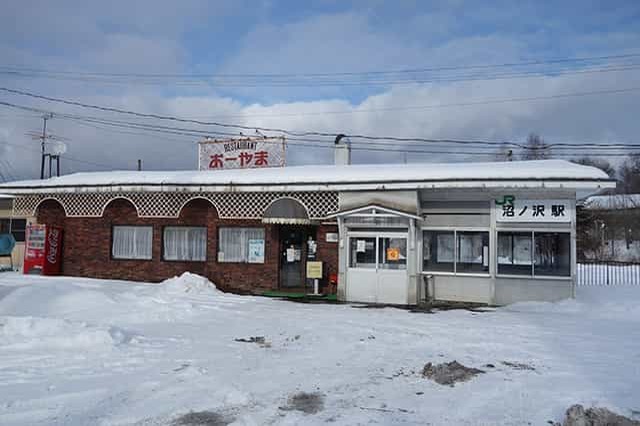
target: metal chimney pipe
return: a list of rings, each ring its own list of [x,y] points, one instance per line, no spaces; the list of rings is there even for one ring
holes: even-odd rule
[[[351,148],[349,139],[347,138],[345,134],[340,134],[336,136],[334,143],[334,165],[351,165]],[[346,138],[345,142],[341,141]]]

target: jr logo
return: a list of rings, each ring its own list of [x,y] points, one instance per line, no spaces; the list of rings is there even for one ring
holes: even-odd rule
[[[515,196],[511,195],[504,195],[502,200],[500,200],[496,199],[495,202],[496,205],[513,205],[513,203],[515,200]]]

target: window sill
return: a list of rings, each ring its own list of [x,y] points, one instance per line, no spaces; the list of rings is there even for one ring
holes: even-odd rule
[[[447,276],[451,276],[472,277],[476,277],[489,278],[492,276],[488,273],[466,273],[446,272],[440,271],[436,272],[426,271],[422,271],[421,274],[424,275]]]
[[[148,262],[153,261],[153,258],[119,258],[111,257],[111,260],[114,261],[135,261]]]
[[[551,280],[564,281],[573,280],[573,277],[569,276],[545,276],[539,275],[535,276],[527,275],[511,275],[506,274],[502,275],[496,275],[496,278],[505,278],[512,279],[516,278],[518,279],[541,280]]]

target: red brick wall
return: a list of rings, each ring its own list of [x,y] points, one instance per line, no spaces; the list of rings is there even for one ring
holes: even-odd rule
[[[187,271],[206,276],[223,290],[244,293],[257,293],[271,289],[277,289],[279,284],[279,266],[280,254],[278,225],[263,224],[258,220],[220,220],[214,207],[204,200],[194,200],[184,207],[179,218],[139,218],[133,205],[126,200],[120,199],[109,203],[102,218],[83,218],[65,217],[62,207],[56,201],[46,201],[40,205],[37,213],[38,223],[57,225],[64,227],[63,246],[63,275],[159,282]],[[221,263],[217,261],[218,230],[219,226],[257,226],[265,229],[265,264]],[[202,262],[163,261],[162,256],[162,243],[163,227],[172,225],[207,226],[207,261]],[[119,260],[111,258],[111,235],[113,225],[148,225],[153,227],[153,251],[151,260]],[[326,243],[325,232],[337,232],[337,227],[321,225],[317,228],[318,260],[325,262],[325,278],[331,273],[337,272],[337,243]]]
[[[317,260],[323,261],[323,266],[324,284],[328,282],[330,274],[338,274],[338,242],[326,242],[326,233],[338,233],[338,229],[337,225],[319,225],[317,232]]]

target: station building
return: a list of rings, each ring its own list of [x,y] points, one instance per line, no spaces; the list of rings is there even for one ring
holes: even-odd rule
[[[159,281],[186,271],[204,275],[225,291],[258,294],[273,290],[308,291],[307,261],[322,262],[321,291],[332,292],[331,281],[336,281],[339,301],[411,305],[427,300],[464,301],[499,305],[528,300],[557,300],[574,296],[576,261],[576,192],[612,188],[616,184],[601,170],[558,160],[518,162],[424,164],[328,165],[206,171],[124,171],[80,173],[43,180],[11,182],[0,185],[0,192],[13,196],[13,215],[63,228],[62,273],[66,275],[147,281]]]

